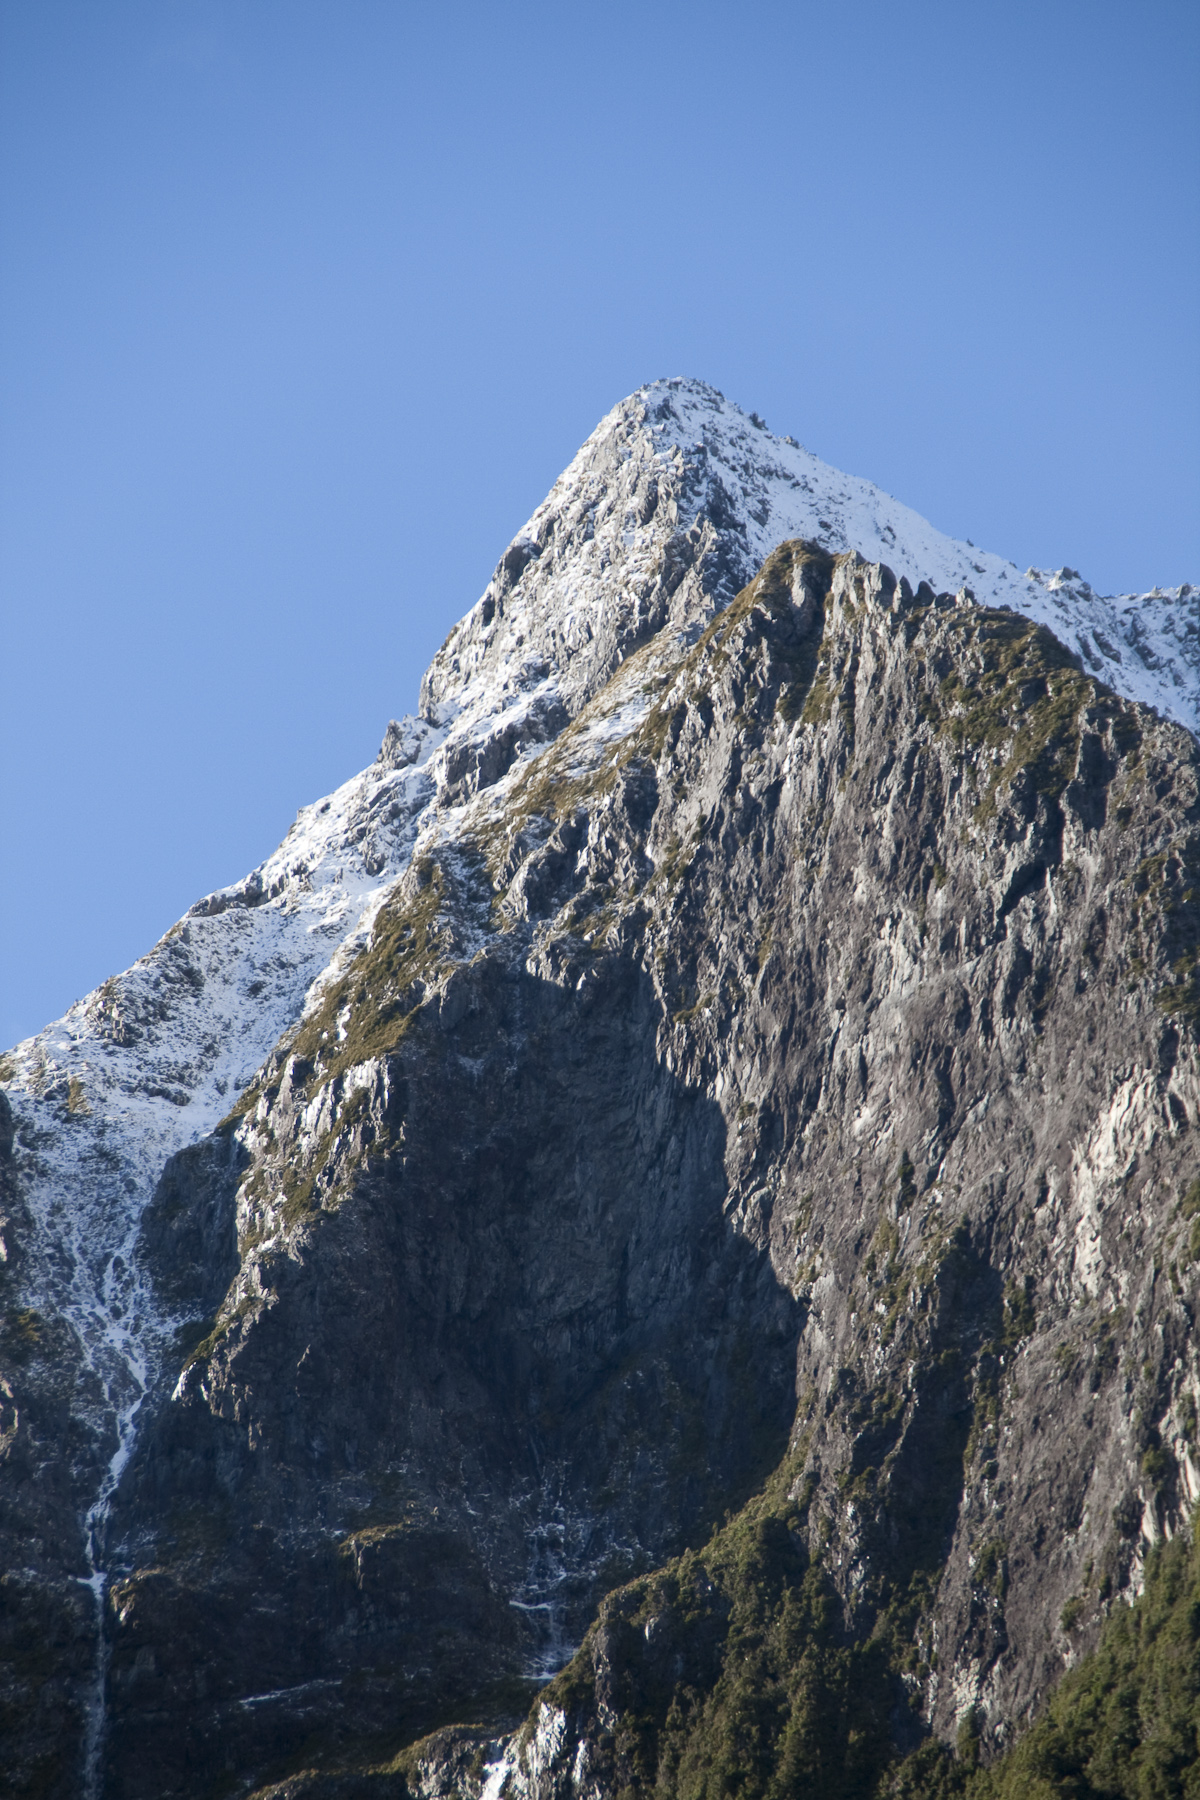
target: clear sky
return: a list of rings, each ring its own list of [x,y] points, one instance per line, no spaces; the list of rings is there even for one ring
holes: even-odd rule
[[[201,894],[242,875],[276,845],[296,811],[371,760],[389,717],[414,708],[421,671],[449,627],[477,598],[499,554],[605,410],[648,378],[698,375],[838,467],[871,478],[944,529],[1028,564],[1074,566],[1105,592],[1200,580],[1200,17],[1195,0],[790,0],[481,4],[364,0],[0,0],[0,534],[2,730],[0,1045],[33,1031],[142,952]]]

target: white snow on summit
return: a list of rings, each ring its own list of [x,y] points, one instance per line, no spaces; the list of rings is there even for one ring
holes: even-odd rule
[[[1099,597],[1072,571],[1022,573],[1005,558],[949,537],[870,482],[832,469],[790,438],[779,438],[704,383],[675,379],[643,387],[604,418],[508,548],[481,600],[450,633],[422,684],[422,714],[446,724],[472,717],[493,732],[505,716],[526,744],[539,732],[520,719],[531,705],[546,720],[563,708],[572,716],[636,646],[665,625],[695,629],[750,579],[775,545],[793,536],[816,540],[835,553],[853,550],[918,586],[924,579],[938,592],[968,591],[982,605],[1011,608],[1050,627],[1098,679],[1195,730],[1200,729],[1200,591],[1189,586],[1137,596]]]
[[[1081,657],[1087,670],[1122,694],[1149,705],[1195,731],[1200,731],[1200,589],[1190,585],[1138,595],[1101,597],[1073,570],[1020,572],[1012,561],[942,534],[919,515],[864,479],[839,473],[789,438],[778,438],[710,387],[682,380],[655,384],[639,392],[648,413],[647,428],[663,447],[704,454],[710,470],[719,471],[746,523],[751,559],[757,567],[780,541],[790,537],[814,538],[835,552],[857,550],[866,560],[883,562],[915,588],[922,579],[941,592],[969,589],[980,604],[1014,609],[1045,625]]]

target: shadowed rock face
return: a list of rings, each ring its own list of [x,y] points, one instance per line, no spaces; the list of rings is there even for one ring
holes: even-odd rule
[[[1194,1272],[1179,1204],[1196,1172],[1197,749],[1189,734],[1096,687],[1040,626],[896,584],[886,569],[788,544],[691,648],[668,630],[628,661],[573,725],[425,844],[363,950],[267,1066],[222,1135],[169,1169],[143,1245],[165,1282],[206,1266],[198,1246],[238,1238],[239,1269],[204,1340],[146,1426],[111,1517],[106,1793],[195,1795],[302,1766],[381,1764],[435,1724],[521,1711],[521,1679],[554,1666],[602,1615],[492,1782],[537,1795],[649,1792],[673,1696],[717,1683],[738,1601],[717,1551],[683,1613],[662,1600],[700,1565],[668,1561],[750,1497],[770,1580],[820,1581],[843,1644],[863,1644],[902,1612],[906,1647],[860,1695],[878,1766],[974,1709],[986,1750],[1020,1729],[1194,1493]],[[280,1793],[479,1792],[498,1750],[449,1734],[390,1774],[295,1777]]]
[[[78,1468],[114,1446],[96,1441],[81,1428],[73,1409],[80,1399],[70,1335],[59,1321],[21,1303],[24,1250],[31,1223],[13,1169],[14,1120],[7,1099],[0,1094],[0,1468],[0,1540],[6,1553],[0,1576],[0,1736],[3,1792],[24,1793],[76,1793],[87,1709],[97,1670],[96,1600],[90,1588],[83,1517],[90,1495]]]
[[[377,767],[304,819],[324,864],[284,848],[261,877],[207,901],[98,1007],[113,1094],[152,1028],[160,1063],[198,1007],[244,981],[230,947],[262,929],[244,998],[293,1021],[248,1088],[212,1075],[229,1119],[161,1164],[204,1085],[190,1068],[143,1091],[156,1136],[132,1155],[88,1066],[29,1056],[14,1162],[0,1112],[0,1534],[0,1793],[140,1797],[271,1790],[279,1795],[612,1796],[719,1793],[743,1664],[759,1697],[753,1792],[871,1793],[896,1758],[969,1725],[986,1757],[1022,1730],[1197,1492],[1194,1344],[1200,821],[1195,738],[1103,688],[1044,628],[803,540],[783,544],[744,590],[782,505],[809,505],[810,467],[699,387],[627,401],[586,445],[429,671],[419,720],[391,727]],[[43,1168],[68,1169],[71,1141],[102,1249],[55,1227]],[[126,1347],[145,1345],[146,1396],[129,1430],[130,1374],[103,1361],[104,1318],[84,1304],[91,1279]],[[379,883],[369,931],[327,901],[354,855]],[[300,1014],[298,1001],[335,931],[344,945]],[[143,1164],[160,1174],[150,1202],[128,1200]],[[197,1059],[233,1066],[191,1021]],[[112,1458],[121,1478],[107,1511],[96,1498]]]
[[[761,1253],[723,1220],[725,1124],[720,1109],[655,1059],[655,991],[633,962],[612,962],[579,997],[503,947],[455,973],[429,1017],[382,1067],[362,1113],[371,1147],[337,1210],[302,1213],[284,1246],[247,1254],[256,1297],[235,1328],[194,1362],[142,1442],[112,1524],[131,1575],[113,1588],[110,1757],[114,1793],[200,1792],[199,1778],[260,1768],[266,1746],[287,1749],[319,1728],[337,1739],[420,1728],[490,1685],[519,1677],[583,1633],[599,1590],[671,1547],[777,1458],[791,1420],[796,1306]],[[271,1098],[277,1133],[299,1094]]]

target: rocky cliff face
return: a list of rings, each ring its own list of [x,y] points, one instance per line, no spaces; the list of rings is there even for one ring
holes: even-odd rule
[[[391,727],[375,767],[314,809],[248,883],[204,900],[146,961],[5,1062],[17,1138],[6,1154],[2,1446],[6,1792],[158,1797],[222,1792],[573,1795],[870,1791],[959,1735],[988,1758],[1021,1733],[1197,1493],[1194,1213],[1200,1212],[1200,814],[1195,593],[1098,601],[1070,571],[1046,580],[949,541],[872,488],[837,475],[696,385],[646,389],[601,424],[427,674],[420,718]]]

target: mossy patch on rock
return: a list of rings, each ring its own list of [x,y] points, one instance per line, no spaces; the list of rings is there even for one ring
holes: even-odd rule
[[[343,976],[327,986],[319,1006],[303,1020],[290,1046],[293,1054],[314,1062],[325,1078],[394,1050],[406,1034],[420,1008],[426,987],[446,960],[448,944],[439,922],[445,896],[445,878],[440,864],[428,859],[416,862],[396,898],[384,905],[375,921],[368,944],[356,956]]]
[[[1082,673],[1077,660],[1048,630],[1020,616],[969,608],[960,627],[961,649],[959,665],[941,679],[936,698],[926,695],[923,710],[938,731],[964,749],[989,752],[993,766],[975,815],[978,823],[986,823],[995,813],[997,792],[1021,770],[1029,771],[1038,792],[1051,800],[1059,799],[1076,770],[1079,748],[1081,711],[1097,697],[1094,682]]]

